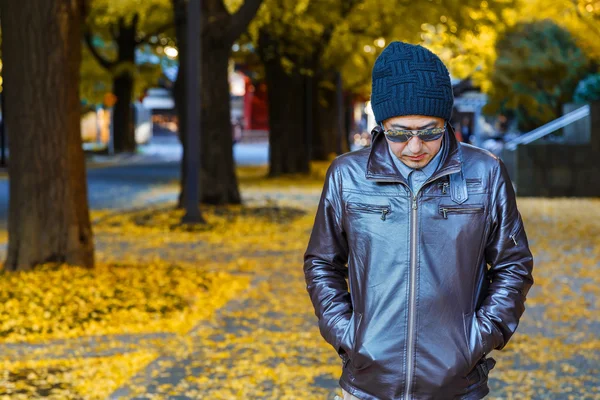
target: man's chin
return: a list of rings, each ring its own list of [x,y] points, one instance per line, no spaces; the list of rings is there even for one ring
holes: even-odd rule
[[[402,162],[411,168],[416,169],[420,169],[425,167],[431,160],[430,158],[425,157],[423,160],[415,161],[405,158],[401,159]]]

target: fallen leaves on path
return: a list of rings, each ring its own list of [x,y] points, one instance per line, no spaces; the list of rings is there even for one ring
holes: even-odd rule
[[[491,356],[498,360],[497,368],[491,372],[492,399],[542,399],[558,397],[568,399],[600,399],[600,199],[570,199],[520,198],[518,202],[535,260],[534,273],[535,283],[530,292],[526,304],[526,310],[517,332],[503,351],[494,351]]]
[[[193,326],[194,321],[206,318],[247,285],[247,279],[220,272],[205,272],[201,270],[167,263],[154,263],[139,265],[99,265],[95,270],[63,265],[45,265],[33,271],[0,274],[0,337],[4,342],[33,341],[94,335],[148,332],[184,332]]]
[[[95,232],[99,267],[96,272],[61,266],[20,279],[0,275],[0,295],[5,299],[1,314],[20,319],[19,325],[7,325],[4,341],[78,336],[96,332],[174,332],[175,336],[151,337],[131,344],[114,343],[93,347],[96,352],[122,348],[125,353],[86,358],[82,348],[73,349],[72,358],[52,359],[53,353],[69,354],[69,343],[32,351],[27,360],[0,363],[0,377],[12,385],[10,395],[28,393],[38,397],[51,381],[59,398],[104,398],[119,386],[128,390],[126,398],[141,397],[147,398],[274,399],[327,399],[340,392],[337,382],[342,362],[320,335],[304,281],[302,261],[320,193],[323,167],[314,171],[318,179],[263,179],[266,168],[245,168],[239,175],[245,205],[226,207],[202,206],[207,226],[180,226],[182,212],[165,205],[129,213],[99,212],[96,216]],[[506,348],[491,354],[499,362],[490,375],[491,399],[600,399],[600,199],[544,199],[522,198],[518,201],[535,259],[534,284],[526,303],[527,309],[516,333]],[[62,296],[81,306],[67,308],[69,317],[61,316]],[[99,370],[95,363],[106,362],[107,369]],[[42,318],[48,307],[51,313],[49,320]],[[28,327],[23,333],[17,327]]]
[[[23,400],[29,400],[35,398],[62,399],[106,398],[118,387],[124,383],[133,374],[145,366],[156,357],[156,353],[148,352],[134,352],[110,357],[94,358],[85,358],[55,361],[32,361],[16,362],[0,361],[0,399]]]

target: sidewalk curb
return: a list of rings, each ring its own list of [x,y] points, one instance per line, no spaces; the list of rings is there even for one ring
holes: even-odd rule
[[[133,160],[117,161],[107,161],[101,162],[90,160],[86,160],[85,165],[86,171],[100,169],[115,167],[122,167],[134,165],[139,166],[159,164],[179,164],[180,161],[169,160],[153,159],[149,159],[144,159]],[[0,179],[9,179],[8,167],[0,168]]]

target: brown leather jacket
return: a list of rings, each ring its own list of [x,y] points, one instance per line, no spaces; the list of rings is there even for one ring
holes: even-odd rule
[[[328,170],[311,237],[304,258],[304,269],[307,286],[318,319],[321,334],[338,352],[343,361],[343,370],[339,385],[359,399],[482,399],[489,391],[487,383],[488,373],[496,361],[486,356],[494,349],[502,349],[515,331],[522,314],[527,293],[533,283],[532,273],[533,261],[512,185],[502,161],[487,151],[457,142],[450,125],[445,135],[441,165],[417,193],[412,193],[407,183],[395,166],[383,133],[375,128],[371,147],[341,155],[335,159]]]

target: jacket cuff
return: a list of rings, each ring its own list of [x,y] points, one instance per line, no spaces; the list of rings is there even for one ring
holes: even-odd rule
[[[350,347],[348,343],[348,332],[350,331],[351,325],[352,317],[342,316],[331,329],[330,333],[332,336],[332,343],[338,354],[346,362],[346,358],[350,356],[349,351]]]
[[[483,309],[477,310],[477,317],[479,320],[479,324],[481,331],[481,336],[483,340],[483,350],[485,355],[488,355],[492,350],[497,349],[501,349],[504,345],[504,339],[502,334],[498,330],[495,326],[493,322],[488,318]]]

